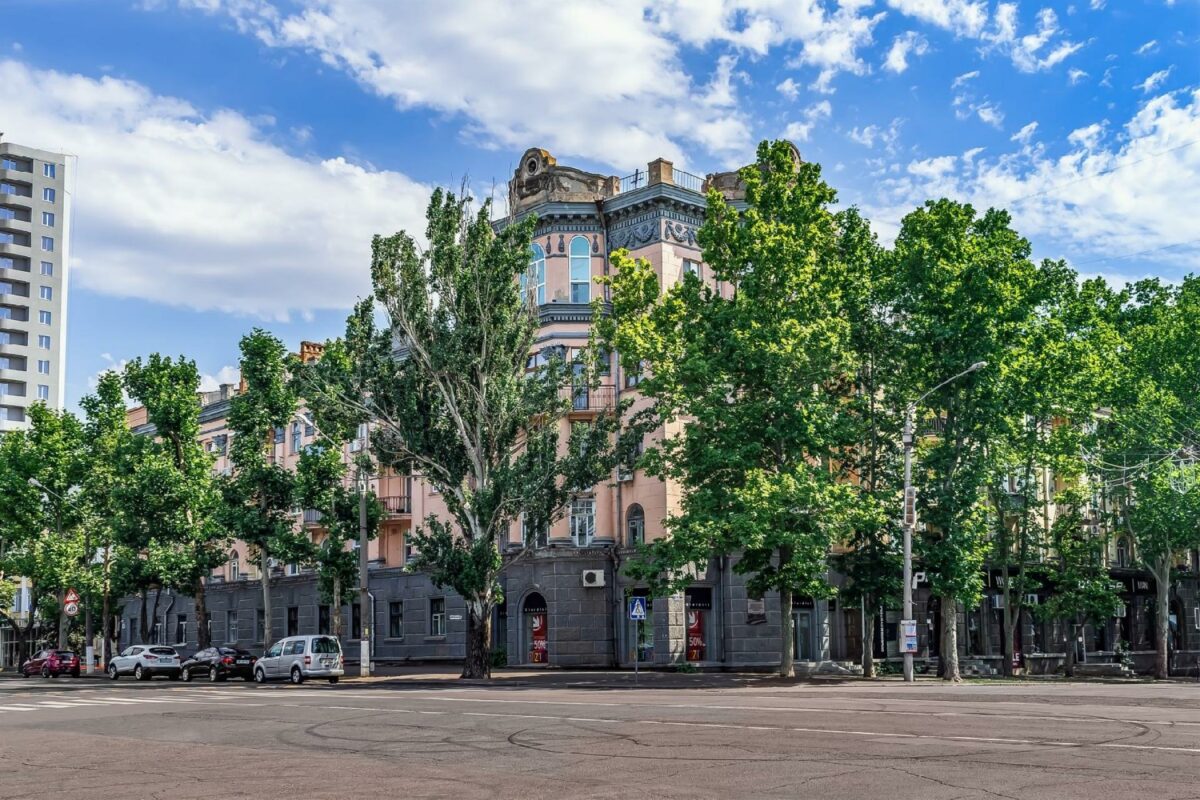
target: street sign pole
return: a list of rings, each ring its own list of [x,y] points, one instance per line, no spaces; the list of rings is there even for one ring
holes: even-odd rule
[[[628,617],[630,621],[637,622],[644,622],[647,617],[647,601],[645,597],[641,596],[633,596],[628,599]],[[635,687],[638,683],[639,673],[639,645],[637,628],[635,624],[633,656],[635,671]]]

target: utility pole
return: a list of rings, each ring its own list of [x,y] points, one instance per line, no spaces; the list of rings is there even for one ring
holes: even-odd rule
[[[373,632],[372,617],[369,593],[369,570],[367,508],[366,503],[367,476],[360,465],[358,469],[360,479],[359,486],[359,556],[360,578],[360,677],[370,677],[371,638]]]
[[[913,626],[915,640],[915,621],[913,617],[912,552],[912,538],[915,525],[915,491],[912,483],[911,464],[914,439],[915,416],[917,408],[928,396],[944,386],[987,365],[985,360],[973,364],[965,370],[949,378],[926,392],[906,407],[903,432],[904,462],[903,525],[903,616],[898,637],[902,645],[906,645],[905,622]],[[903,649],[903,673],[905,682],[911,683],[915,682],[914,667],[914,652],[906,646]]]

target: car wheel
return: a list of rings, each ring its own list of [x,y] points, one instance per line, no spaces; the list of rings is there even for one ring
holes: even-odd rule
[[[328,678],[328,682],[331,684],[336,684],[339,682],[339,678],[336,676]]]
[[[255,669],[254,675],[254,679],[256,683],[263,684],[266,682],[266,678],[264,670],[260,669]]]
[[[111,680],[117,681],[119,677],[118,670],[116,664],[110,664],[108,668],[108,674]]]
[[[51,673],[47,667],[43,667],[41,671],[41,678],[47,679],[51,677]]]
[[[140,664],[135,667],[134,674],[134,678],[139,681],[146,680],[150,677],[144,670]]]
[[[298,685],[304,683],[304,676],[299,666],[294,666],[291,671],[290,678],[292,683]]]
[[[220,674],[215,666],[211,666],[209,670],[208,676],[209,682],[218,682],[220,679]]]
[[[185,682],[191,682],[193,676],[189,668],[181,671],[181,679]]]

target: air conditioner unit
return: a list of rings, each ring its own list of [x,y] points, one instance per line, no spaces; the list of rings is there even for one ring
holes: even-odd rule
[[[1127,613],[1127,607],[1123,604],[1119,604],[1116,608],[1113,614],[1113,618],[1122,618],[1126,617]]]
[[[594,588],[605,586],[605,574],[604,570],[582,570],[582,583],[584,587]]]
[[[991,595],[991,607],[994,609],[1003,609],[1005,606],[1005,596],[1002,594]]]
[[[1034,605],[1038,605],[1040,601],[1039,595],[1035,593],[1031,594],[1027,594],[1025,597],[1025,604],[1030,606]]]

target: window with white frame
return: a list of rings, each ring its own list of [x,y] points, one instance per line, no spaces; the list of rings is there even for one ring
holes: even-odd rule
[[[300,452],[302,445],[302,424],[298,421],[293,421],[291,431],[291,452],[294,454]]]
[[[55,214],[51,212],[42,212],[42,225],[48,227],[54,227],[55,223]]]
[[[37,385],[37,399],[45,401],[48,401],[50,397],[49,385]]]
[[[41,269],[41,275],[46,276],[53,276],[54,272],[54,266],[52,262],[46,261],[42,261],[40,265]]]
[[[595,535],[596,524],[595,515],[595,499],[591,497],[578,497],[572,500],[569,519],[571,537],[575,545],[579,547],[586,547],[591,545]]]
[[[51,349],[51,337],[47,335],[38,335],[38,345],[40,349]]]
[[[527,273],[521,277],[520,284],[523,297],[537,305],[543,305],[546,301],[545,251],[539,244],[533,243],[531,247],[530,260]]]
[[[52,178],[56,178],[56,165],[53,163],[43,163],[43,173],[44,177]]]
[[[53,237],[43,236],[41,238],[41,250],[48,252],[54,252],[54,241]]]
[[[645,543],[645,515],[643,509],[640,505],[635,503],[630,506],[627,512],[627,546],[634,547]]]
[[[43,285],[39,287],[39,295],[41,300],[49,301],[53,299],[53,287],[49,286]]]
[[[590,245],[587,238],[583,236],[574,236],[570,242],[569,255],[570,303],[584,304],[590,302]]]
[[[52,325],[52,312],[45,310],[40,310],[39,313],[39,320],[40,324],[48,325]]]
[[[689,259],[683,259],[683,266],[685,274],[689,274],[694,275],[697,279],[702,278],[701,267],[700,262]]]
[[[523,546],[538,548],[548,546],[548,531],[545,525],[535,525],[530,522],[526,513],[522,512],[520,516],[520,523],[522,540]]]
[[[50,360],[38,360],[37,365],[37,372],[40,374],[50,374]]]
[[[431,598],[430,602],[429,635],[435,637],[444,637],[446,634],[446,623],[445,602],[444,598]]]
[[[230,581],[237,581],[240,577],[240,563],[237,551],[231,551],[229,559],[229,569]]]
[[[47,187],[43,189],[43,202],[53,203],[56,202],[56,189]]]

